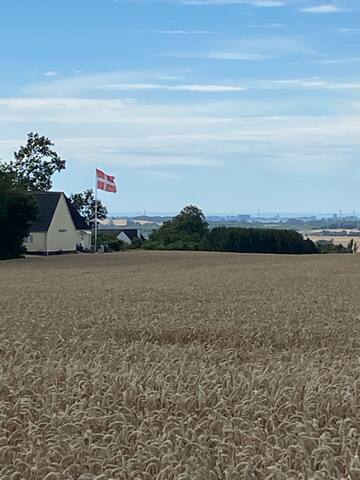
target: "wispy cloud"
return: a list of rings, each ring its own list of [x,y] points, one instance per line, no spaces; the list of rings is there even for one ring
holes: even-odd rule
[[[355,82],[333,81],[327,80],[320,77],[311,77],[307,78],[285,79],[272,80],[271,82],[263,82],[263,88],[267,89],[275,88],[286,89],[290,88],[301,89],[309,89],[317,90],[321,89],[336,90],[349,90],[353,89],[355,90],[360,89],[360,81]]]
[[[264,8],[280,7],[286,5],[285,1],[279,0],[181,0],[182,3],[189,5],[219,5],[238,4],[242,4],[249,5],[255,7],[266,7]]]
[[[154,3],[159,2],[178,3],[191,6],[212,6],[235,5],[244,5],[261,8],[270,8],[286,6],[288,4],[288,0],[135,0],[139,3]],[[129,0],[113,0],[114,3],[125,3],[129,2]]]
[[[285,27],[285,25],[281,23],[268,23],[266,24],[258,24],[250,25],[250,28],[257,29],[276,29]]]
[[[222,51],[206,52],[176,52],[156,54],[155,56],[159,58],[181,58],[198,59],[221,60],[242,61],[247,62],[245,61],[255,62],[265,60],[270,57],[266,55],[260,53],[242,52]]]
[[[139,33],[160,34],[158,35],[208,35],[217,33],[215,31],[205,30],[196,30],[176,29],[150,29],[146,30],[138,30]]]
[[[59,75],[59,72],[55,71],[48,71],[44,73],[44,76],[49,77],[54,77]]]
[[[305,175],[320,174],[338,164],[341,155],[342,162],[355,162],[360,144],[360,116],[312,116],[280,115],[275,113],[277,107],[259,101],[259,111],[272,110],[272,115],[247,115],[246,104],[230,102],[193,103],[189,104],[178,103],[171,109],[166,105],[129,103],[125,102],[116,103],[113,99],[105,100],[81,99],[30,99],[0,99],[0,122],[18,126],[22,132],[23,125],[34,124],[49,127],[55,132],[56,145],[64,155],[79,163],[93,164],[101,157],[106,164],[133,167],[213,167],[229,165],[239,162],[257,162],[261,168],[281,172],[300,172]],[[18,144],[0,143],[0,156],[7,158]],[[234,112],[243,112],[235,116]]]
[[[202,94],[227,95],[249,92],[259,90],[291,90],[295,89],[318,90],[355,90],[359,88],[360,80],[356,77],[324,78],[317,76],[311,76],[300,78],[261,79],[257,78],[239,80],[236,75],[216,83],[201,81],[195,75],[188,72],[186,80],[180,75],[168,75],[155,72],[128,72],[124,71],[91,75],[75,75],[38,83],[28,87],[24,93],[32,98],[37,95],[38,99],[37,104],[41,106],[42,96],[47,103],[50,99],[55,107],[56,99],[60,95],[59,103],[63,102],[65,96],[68,108],[74,105],[81,105],[84,97],[106,97],[103,101],[117,92],[123,92],[123,98],[115,101],[117,106],[136,101],[132,98],[140,96],[143,92],[166,93],[167,97],[171,93],[175,94],[182,93],[190,95]],[[315,64],[330,64],[360,63],[360,57],[329,58],[308,62]],[[218,54],[214,54],[214,58],[233,60],[248,58],[241,55],[222,52]],[[15,100],[9,99],[9,105],[14,108],[22,102],[29,100],[20,98]]]
[[[102,85],[97,88],[100,90],[110,90],[114,91],[118,90],[120,91],[159,90],[185,92],[214,93],[218,93],[241,92],[247,89],[243,86],[239,85],[201,84],[184,84],[176,85],[154,84],[143,84],[132,83],[128,84],[116,84]]]
[[[338,32],[345,34],[360,34],[360,28],[347,27],[343,27],[343,28],[338,29]]]
[[[339,65],[346,64],[359,63],[360,61],[360,56],[355,56],[351,57],[345,57],[329,58],[312,61],[311,63],[315,64],[326,65]]]
[[[319,14],[336,13],[340,13],[344,10],[342,8],[336,5],[332,4],[321,4],[323,5],[318,5],[310,7],[303,8],[302,7],[301,12],[305,13],[314,14]]]
[[[250,61],[252,62],[261,61],[269,58],[269,56],[261,54],[254,53],[220,52],[212,52],[207,54],[202,57],[205,58],[218,60],[222,60],[245,61]]]

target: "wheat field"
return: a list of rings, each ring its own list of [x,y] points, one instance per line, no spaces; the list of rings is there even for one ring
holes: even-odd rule
[[[68,256],[52,258],[34,258],[0,263],[0,480],[116,479],[133,480],[231,480],[360,479],[360,322],[360,258],[356,255],[290,257],[281,256],[133,251],[121,254]]]

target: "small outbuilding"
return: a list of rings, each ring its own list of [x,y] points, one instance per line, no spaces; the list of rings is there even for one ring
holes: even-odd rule
[[[92,233],[89,225],[70,201],[63,192],[35,192],[34,194],[38,207],[38,221],[31,226],[29,235],[25,240],[26,253],[47,255],[61,253],[70,253],[79,250],[87,250],[91,248],[91,243]]]
[[[122,241],[128,245],[132,245],[136,242],[144,242],[145,240],[144,236],[140,233],[138,229],[99,229],[99,233],[112,236],[117,239]]]

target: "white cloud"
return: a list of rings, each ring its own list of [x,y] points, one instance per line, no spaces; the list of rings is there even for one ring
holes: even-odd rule
[[[179,3],[191,6],[211,6],[234,5],[246,5],[254,7],[270,8],[286,6],[288,1],[289,0],[131,0],[132,1],[136,1],[139,3],[153,3],[158,2]],[[116,3],[125,3],[130,0],[113,0],[115,4]]]
[[[238,85],[210,85],[194,84],[192,85],[178,85],[171,88],[172,90],[181,91],[201,92],[208,93],[216,93],[237,92],[241,92],[246,90],[246,88],[242,86]]]
[[[256,29],[276,29],[285,27],[285,25],[281,23],[269,23],[267,24],[258,24],[250,25],[251,28]]]
[[[338,32],[346,34],[360,34],[360,28],[345,27],[338,29]]]
[[[159,54],[155,55],[156,57],[161,58],[176,58],[203,59],[224,60],[228,60],[247,61],[254,62],[264,60],[269,56],[258,53],[244,52],[219,51],[209,52],[192,52],[175,52]]]
[[[4,127],[11,125],[14,138],[22,138],[29,125],[35,130],[44,131],[56,142],[56,146],[65,158],[71,158],[73,162],[89,165],[96,163],[101,158],[104,163],[132,167],[181,167],[230,165],[234,162],[257,162],[262,168],[282,172],[299,172],[305,175],[315,173],[323,174],[341,161],[343,165],[356,160],[360,144],[360,115],[317,115],[309,116],[281,114],[283,108],[289,109],[288,100],[284,99],[284,105],[262,98],[255,102],[232,101],[222,102],[217,101],[167,104],[133,103],[111,99],[31,98],[6,99],[0,99],[0,156],[5,159],[16,149],[19,143],[11,145],[4,133]],[[313,78],[302,82],[321,82]],[[286,82],[296,82],[295,78]],[[275,80],[277,86],[281,81]]]
[[[138,32],[143,33],[157,34],[164,35],[208,35],[216,33],[216,32],[208,30],[192,30],[176,29],[170,30],[172,29],[150,29],[146,30],[138,30]]]
[[[103,85],[98,87],[99,90],[117,90],[121,91],[144,90],[157,90],[174,91],[208,93],[217,93],[236,92],[240,92],[246,90],[246,88],[242,86],[238,85],[227,85],[191,84],[175,85],[153,84],[141,84],[131,83],[129,84],[115,84]]]
[[[44,73],[44,76],[50,77],[54,77],[60,74],[56,71],[48,71]]]
[[[340,7],[333,4],[322,4],[324,5],[319,5],[311,7],[307,7],[300,10],[304,13],[316,14],[337,13],[339,13],[343,11]]]
[[[63,106],[67,108],[75,108],[81,105],[85,110],[93,102],[106,110],[109,104],[109,100],[114,102],[114,107],[119,108],[125,104],[134,103],[136,97],[142,98],[144,92],[152,92],[174,94],[183,92],[194,96],[204,94],[218,96],[236,94],[249,91],[264,90],[299,90],[303,89],[312,90],[358,90],[360,79],[356,77],[333,77],[325,78],[314,76],[299,78],[283,78],[264,80],[258,78],[238,80],[238,75],[230,75],[235,78],[215,83],[198,82],[188,71],[186,82],[183,76],[160,74],[156,72],[112,72],[94,75],[79,75],[68,77],[64,77],[46,82],[41,82],[28,87],[24,91],[26,98],[8,99],[9,105],[13,109],[22,107],[24,101],[27,106],[34,102],[33,107],[45,106],[49,103],[56,108]],[[217,52],[219,53],[207,54],[207,58],[237,61],[245,58],[254,60],[259,57],[248,57],[243,54],[227,52]],[[308,62],[314,64],[330,64],[360,63],[360,57],[328,58]],[[94,97],[107,97],[116,95],[116,92],[121,92],[121,98],[116,100],[106,99],[90,99]],[[56,97],[61,94],[61,98]]]
[[[182,0],[182,3],[189,5],[219,5],[238,4],[242,4],[249,5],[255,7],[263,7],[268,8],[277,7],[281,7],[286,5],[285,1],[279,0]]]
[[[204,55],[204,58],[219,60],[223,60],[244,61],[250,61],[252,62],[261,61],[269,58],[269,56],[261,54],[255,53],[247,53],[227,52],[223,52],[212,52]]]
[[[317,90],[321,89],[336,90],[349,90],[353,89],[356,90],[360,88],[360,82],[349,82],[329,80],[324,79],[320,77],[308,77],[310,78],[283,79],[273,80],[269,82],[265,82],[258,84],[258,88],[271,89],[271,88],[282,89],[286,89],[291,88],[298,89],[300,88]]]
[[[328,65],[336,65],[347,64],[356,63],[360,62],[360,56],[358,57],[348,57],[330,58],[313,61],[311,63],[317,64]]]

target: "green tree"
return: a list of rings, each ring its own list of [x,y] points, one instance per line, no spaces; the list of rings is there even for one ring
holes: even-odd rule
[[[81,193],[72,194],[70,197],[70,200],[74,205],[80,213],[87,221],[88,223],[93,225],[95,222],[95,208],[96,202],[94,193],[92,189],[88,189]],[[97,200],[97,218],[100,220],[107,218],[107,210],[100,200]]]
[[[16,183],[12,174],[0,170],[0,259],[15,258],[20,256],[24,251],[23,243],[25,238],[29,232],[31,223],[37,220],[37,207],[33,197],[29,194],[21,191]]]
[[[203,237],[207,233],[208,229],[208,224],[203,213],[197,206],[190,205],[183,208],[179,214],[175,217],[174,222],[177,229],[181,231],[197,237],[199,239]]]
[[[14,178],[14,182],[22,189],[28,191],[49,191],[52,187],[52,178],[55,173],[65,169],[66,163],[53,149],[54,144],[50,139],[37,133],[28,133],[27,142],[25,146],[20,147],[19,151],[14,153],[14,160],[9,163],[0,163],[0,171],[5,174],[6,173]]]
[[[305,240],[298,232],[291,230],[262,229],[256,228],[217,227],[211,230],[207,237],[206,247],[208,250],[249,253],[255,253],[312,254],[319,253],[317,248],[314,243],[309,240]]]
[[[14,174],[6,169],[4,165],[6,165],[1,163],[0,164],[0,192],[3,192],[15,189],[16,183]]]
[[[208,225],[202,211],[196,206],[190,205],[183,208],[179,214],[171,220],[166,222],[156,231],[150,236],[150,240],[145,245],[146,248],[174,249],[183,250],[197,250],[202,249],[204,241],[208,232]]]

